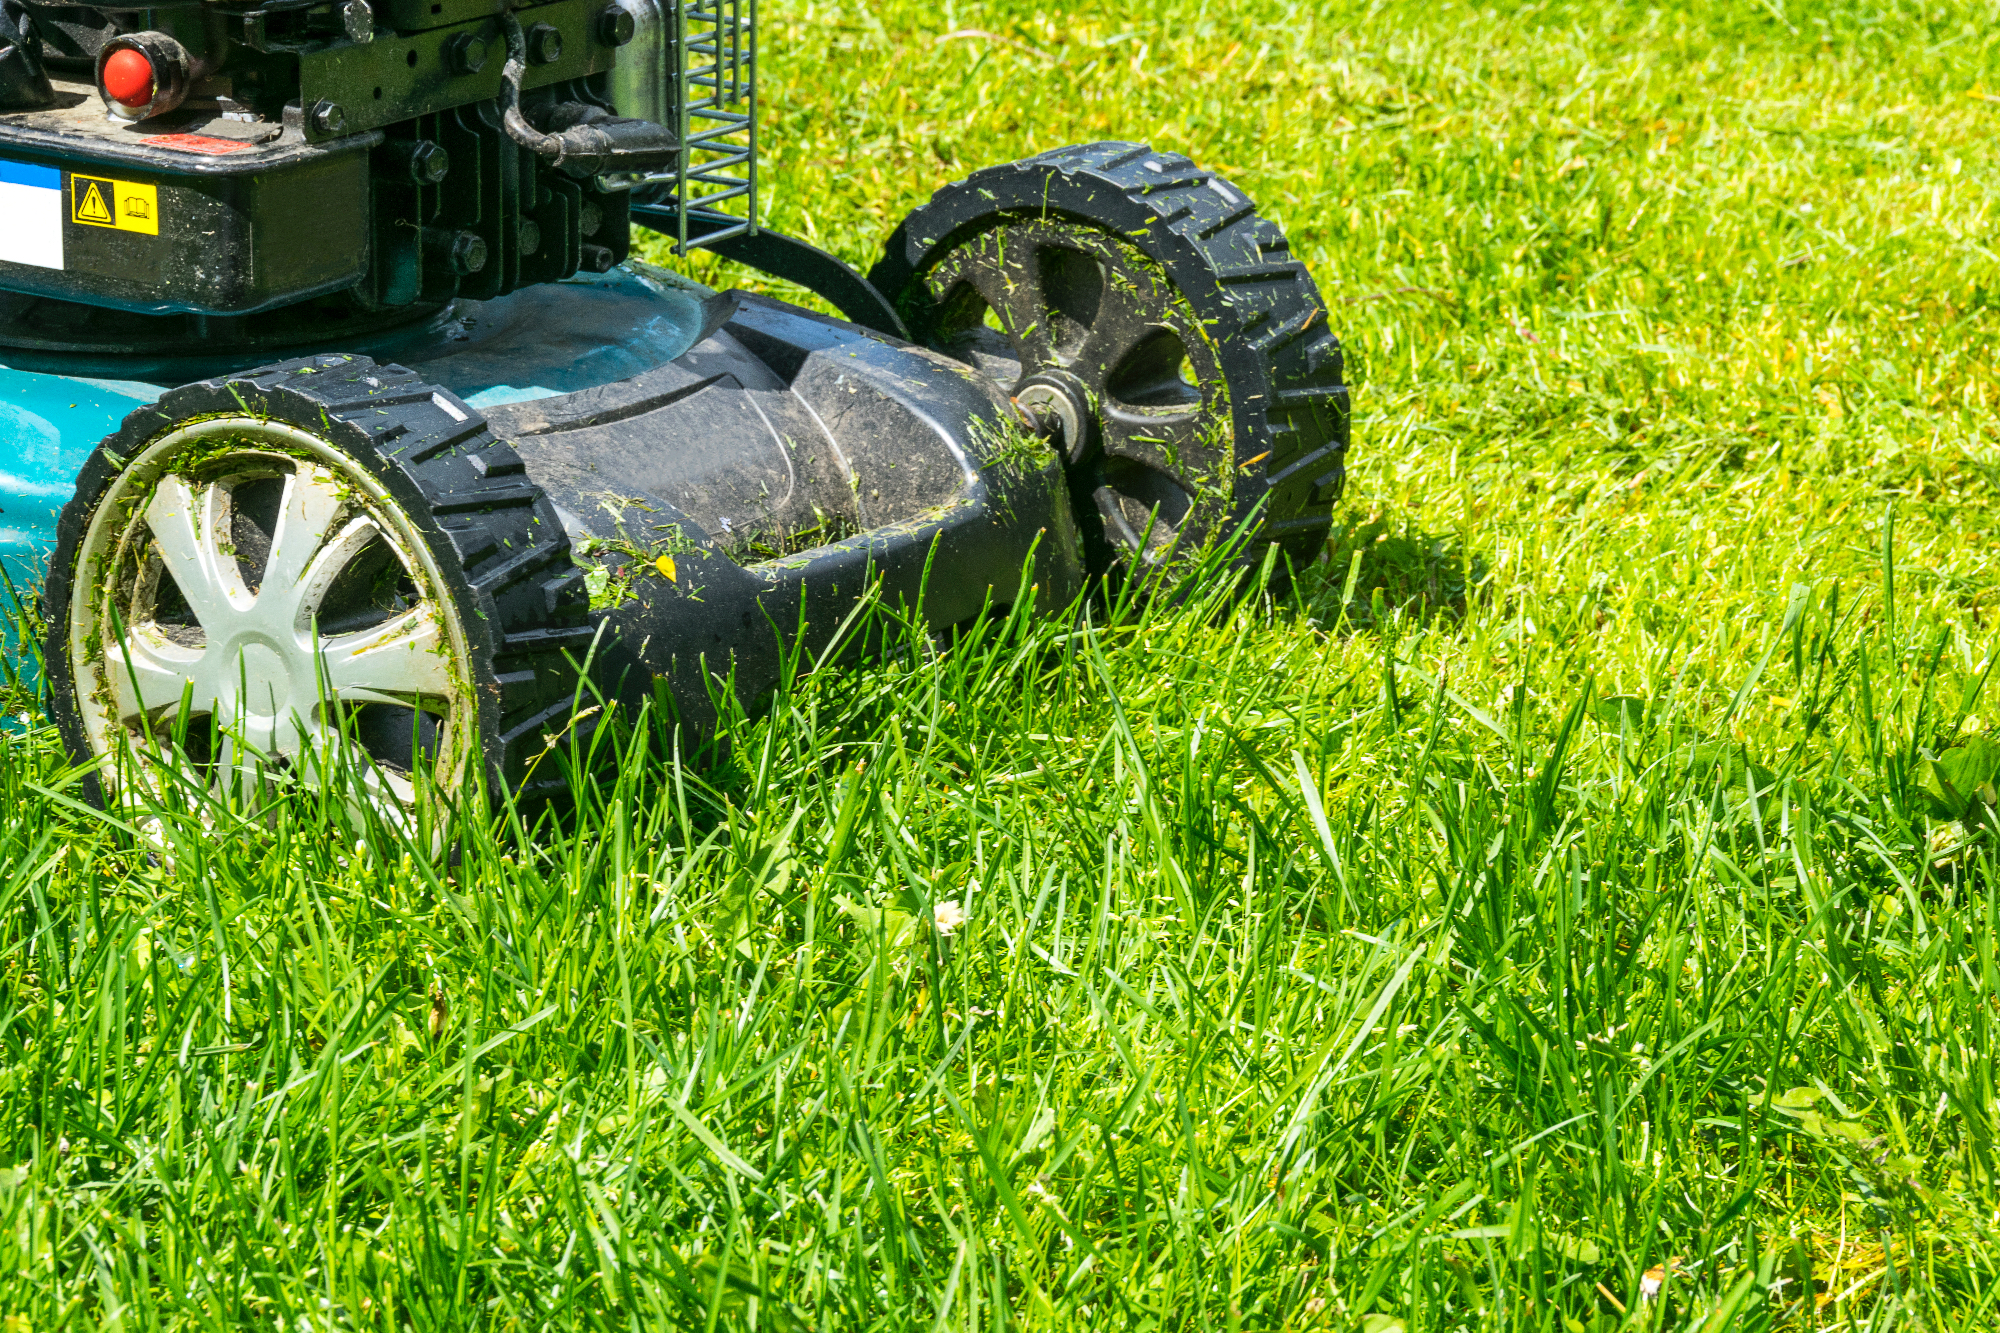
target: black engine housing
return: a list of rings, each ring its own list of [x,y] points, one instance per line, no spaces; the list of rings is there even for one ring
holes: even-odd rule
[[[333,332],[419,316],[458,298],[487,299],[584,271],[603,272],[627,257],[629,189],[640,170],[670,164],[677,150],[671,129],[616,115],[609,76],[635,24],[619,2],[552,0],[513,11],[495,0],[191,1],[142,11],[0,0],[0,211],[0,344],[49,351],[182,340],[283,341],[270,326],[316,325]],[[106,60],[125,49],[141,53],[155,74],[147,105],[128,108],[106,91]]]

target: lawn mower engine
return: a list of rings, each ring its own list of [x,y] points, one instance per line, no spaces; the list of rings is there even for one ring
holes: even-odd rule
[[[1007,603],[1026,578],[1058,606],[1093,576],[1164,562],[1243,525],[1305,557],[1323,541],[1348,433],[1338,347],[1312,279],[1240,190],[1181,157],[1122,142],[1059,150],[949,184],[898,226],[871,274],[756,224],[754,12],[746,0],[172,0],[143,9],[0,0],[0,553],[18,587],[43,587],[46,685],[63,738],[107,802],[176,790],[235,795],[338,770],[381,810],[406,812],[430,776],[455,791],[476,772],[519,793],[559,780],[545,754],[590,696],[667,698],[695,734],[713,726],[718,690],[753,699],[777,679],[785,652],[823,649],[866,595],[903,603],[940,631]],[[847,318],[704,285],[629,258],[634,225],[662,233],[676,255],[702,246],[815,291]]]

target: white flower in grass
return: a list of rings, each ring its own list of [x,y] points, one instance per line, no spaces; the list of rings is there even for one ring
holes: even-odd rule
[[[937,932],[944,936],[950,936],[964,924],[967,918],[962,904],[956,901],[943,901],[934,906],[934,922]]]

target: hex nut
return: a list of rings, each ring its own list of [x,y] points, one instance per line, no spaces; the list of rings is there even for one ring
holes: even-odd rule
[[[535,64],[551,64],[560,59],[563,47],[562,33],[556,28],[546,23],[537,23],[530,28],[525,36],[529,61]]]
[[[336,102],[322,99],[312,108],[311,123],[314,129],[324,134],[340,134],[346,127],[347,122],[344,108]]]
[[[447,64],[453,73],[461,75],[476,74],[485,66],[488,54],[486,41],[469,33],[460,33],[449,39],[444,49]]]
[[[615,48],[624,46],[633,40],[636,33],[636,21],[633,13],[622,4],[614,3],[602,10],[598,17],[598,35],[601,43]]]
[[[450,168],[449,154],[441,145],[427,140],[416,143],[409,151],[408,163],[411,179],[421,185],[436,185],[446,177]]]
[[[487,247],[485,242],[477,233],[463,229],[453,236],[449,251],[449,261],[454,272],[462,276],[479,273],[485,267],[487,260]]]

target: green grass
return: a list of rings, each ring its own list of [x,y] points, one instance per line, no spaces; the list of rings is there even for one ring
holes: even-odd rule
[[[2000,1323],[2000,963],[1989,729],[1994,507],[2000,5],[1236,5],[1079,8],[765,5],[769,219],[866,265],[892,222],[946,178],[1069,141],[1139,137],[1223,168],[1283,224],[1320,279],[1359,388],[1348,506],[1327,557],[1284,598],[994,623],[942,655],[919,635],[889,664],[798,678],[763,718],[735,720],[726,763],[679,763],[652,717],[622,720],[626,758],[562,831],[472,830],[454,866],[304,807],[268,828],[176,826],[166,862],[72,804],[47,730],[0,744],[0,1328],[445,1329],[1963,1329]]]

